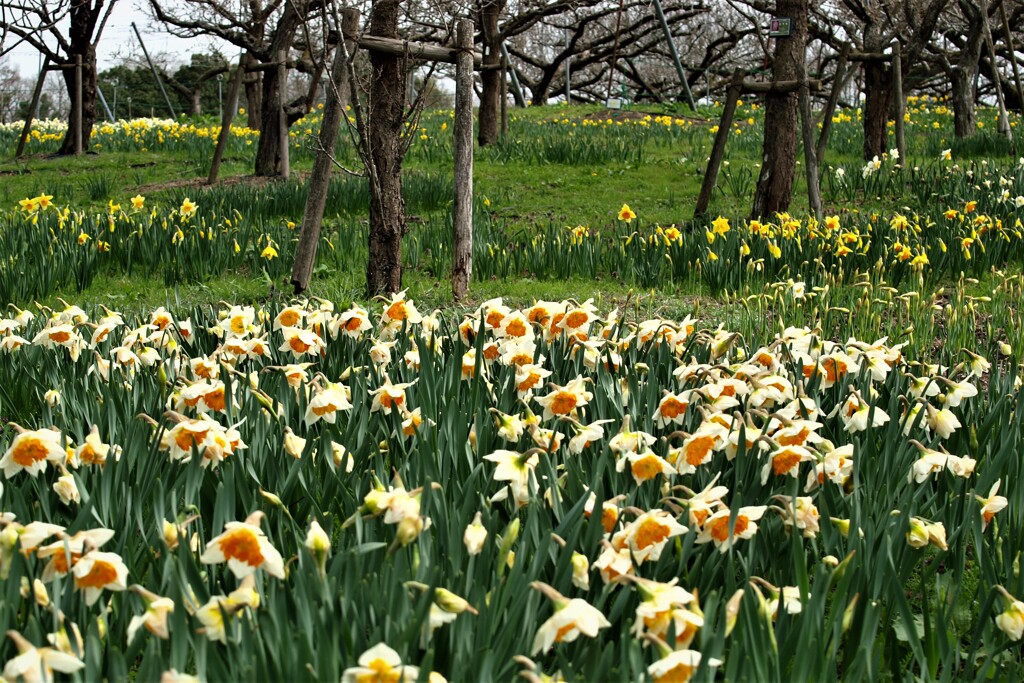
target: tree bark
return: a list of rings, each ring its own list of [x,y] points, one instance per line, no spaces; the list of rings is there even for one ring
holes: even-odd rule
[[[271,68],[263,72],[260,121],[261,125],[254,172],[255,176],[265,176],[274,177],[282,175],[285,166],[281,151],[281,134],[286,134],[291,121],[281,121],[284,114],[284,101],[287,97],[286,87],[287,69],[282,70]],[[269,51],[272,60],[277,60],[282,51],[287,55],[292,46],[296,32],[308,11],[309,3],[296,0],[286,4],[275,28]],[[282,79],[282,72],[286,75]]]
[[[247,123],[248,128],[258,131],[262,131],[262,122],[261,118],[262,104],[262,82],[258,72],[253,75],[245,78],[245,82],[246,112],[248,116]],[[245,66],[256,65],[259,60],[251,53],[246,53]]]
[[[888,134],[887,124],[892,101],[892,83],[891,66],[887,62],[871,61],[865,63],[865,100],[863,116],[864,142],[863,149],[864,159],[869,160],[876,156],[880,157],[887,150]]]
[[[401,241],[406,229],[401,174],[404,152],[402,136],[405,105],[404,98],[404,78],[400,56],[371,51],[370,59],[372,74],[369,96],[369,150],[371,199],[369,217],[369,256],[367,270],[367,288],[370,295],[401,291],[402,278]],[[400,0],[377,0],[372,7],[370,18],[370,35],[397,38],[400,6]]]
[[[765,127],[761,171],[757,185],[751,214],[753,218],[772,217],[775,213],[786,211],[791,203],[797,148],[797,135],[799,124],[798,92],[770,93],[766,96],[765,115]],[[772,65],[772,77],[774,81],[798,80],[803,70],[801,66],[805,58],[808,22],[808,11],[807,0],[777,0],[775,15],[792,18],[792,36],[776,39]]]
[[[498,26],[500,15],[505,5],[505,0],[481,0],[479,7],[479,23],[483,40],[483,69],[480,73],[482,89],[478,114],[478,141],[481,146],[492,144],[497,140],[500,126],[501,91],[503,75],[499,67],[501,62],[501,44],[502,38]]]
[[[976,126],[974,84],[983,45],[983,34],[980,11],[968,2],[961,6],[968,20],[966,41],[950,71],[951,89],[951,100],[954,116],[954,133],[956,138],[964,138],[973,134]]]

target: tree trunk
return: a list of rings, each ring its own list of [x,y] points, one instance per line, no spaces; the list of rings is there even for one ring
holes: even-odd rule
[[[478,116],[478,142],[482,147],[497,141],[500,125],[501,86],[504,75],[499,68],[501,61],[501,46],[502,38],[499,32],[498,24],[501,12],[504,10],[505,0],[481,0],[479,8],[479,23],[483,38],[483,67],[480,74],[482,88]]]
[[[262,83],[258,71],[245,79],[246,112],[248,116],[247,122],[247,127],[253,130],[262,131],[261,111],[262,109]],[[247,53],[245,61],[246,66],[258,64],[258,61],[251,53]]]
[[[280,123],[282,90],[277,68],[272,68],[263,72],[262,83],[262,97],[260,117],[261,126],[255,162],[254,175],[258,176],[271,177],[279,174],[281,128]]]
[[[82,58],[82,133],[83,149],[88,149],[92,129],[97,116],[97,80],[96,57],[94,48],[86,41],[79,51],[75,52],[75,44],[72,43],[73,52],[69,56],[69,62],[74,62],[76,54],[80,54]],[[69,95],[70,107],[68,118],[68,129],[57,154],[61,155],[70,155],[75,153],[74,113],[76,100],[75,83],[75,69],[65,69],[61,72]]]
[[[282,159],[280,144],[282,131],[288,131],[288,125],[283,125],[281,120],[284,102],[287,97],[287,78],[281,79],[277,68],[271,68],[263,72],[262,87],[262,102],[260,120],[261,125],[254,172],[255,176],[267,176],[272,177],[282,175]],[[269,51],[271,60],[276,60],[282,51],[286,56],[293,42],[295,33],[308,10],[309,3],[296,0],[286,4],[275,28]]]
[[[197,87],[191,94],[191,115],[198,116],[202,114],[202,93],[201,89]]]
[[[961,8],[967,14],[968,24],[965,42],[950,72],[951,88],[951,100],[954,116],[954,133],[956,138],[965,138],[975,133],[976,121],[974,83],[983,45],[983,28],[980,9],[967,4]]]
[[[959,63],[954,65],[950,73],[951,83],[951,100],[954,117],[954,133],[956,138],[964,138],[970,136],[974,131],[976,123],[973,80],[975,71],[974,69],[967,70]]]
[[[876,156],[881,157],[887,148],[888,136],[887,124],[892,101],[892,85],[891,68],[888,63],[876,61],[865,62],[865,101],[863,117],[864,144],[863,149],[864,159],[869,160]]]
[[[401,240],[405,232],[405,221],[401,171],[404,153],[403,124],[405,106],[404,95],[404,77],[401,57],[371,50],[370,57],[372,76],[369,95],[369,154],[371,198],[369,220],[369,256],[367,268],[367,288],[370,295],[400,291],[402,277]],[[371,11],[370,35],[397,38],[400,0],[376,0]]]
[[[786,211],[791,203],[797,148],[797,134],[799,127],[799,97],[797,92],[783,93],[770,93],[766,96],[765,115],[765,127],[761,170],[756,189],[751,215],[755,218],[772,217],[775,213]],[[774,81],[798,80],[803,70],[801,66],[805,58],[807,34],[807,0],[779,0],[776,4],[776,16],[792,17],[792,36],[777,39],[772,64],[772,76]]]

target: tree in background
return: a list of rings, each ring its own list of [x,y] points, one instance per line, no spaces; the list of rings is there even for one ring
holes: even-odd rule
[[[252,79],[246,83],[249,97],[249,125],[260,130],[254,173],[259,176],[277,176],[281,174],[280,139],[282,131],[311,110],[319,83],[322,61],[295,49],[298,30],[303,27],[303,34],[319,31],[320,0],[251,0],[242,4],[225,0],[185,0],[179,3],[169,3],[162,0],[149,0],[149,5],[156,20],[163,23],[172,34],[182,37],[213,36],[244,50],[249,67],[265,67],[260,71],[254,71]],[[312,74],[307,93],[287,101],[287,83],[281,80],[278,69],[273,66],[282,51],[288,58],[288,67]],[[286,125],[281,125],[282,109]]]
[[[55,64],[72,64],[80,57],[82,65],[82,83],[81,120],[82,139],[88,141],[97,116],[97,73],[96,50],[105,25],[118,0],[21,0],[17,2],[4,2],[4,10],[0,15],[0,30],[9,38],[3,49],[8,50],[21,43],[28,43]],[[76,103],[75,69],[65,69],[61,72],[71,104],[68,116],[68,129],[58,154],[70,154],[74,152],[75,133],[72,118]]]

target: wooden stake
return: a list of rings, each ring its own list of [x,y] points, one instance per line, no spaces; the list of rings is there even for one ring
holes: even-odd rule
[[[82,59],[82,55],[76,54],[74,62],[75,66],[74,83],[75,93],[74,110],[74,154],[77,156],[83,154],[83,110],[82,106],[83,88]]]
[[[984,34],[988,55],[993,76],[993,84],[995,88],[999,110],[999,131],[1005,135],[1008,141],[1012,141],[1012,132],[1009,122],[999,74],[997,68],[996,55],[988,17],[988,4],[986,0],[979,0]]]
[[[16,158],[21,156],[24,151],[30,131],[33,119],[36,115],[43,88],[45,77],[49,64],[49,57],[45,57],[41,70],[34,89],[32,99],[15,153]]]
[[[461,300],[467,294],[472,273],[472,244],[473,150],[473,111],[472,107],[473,89],[473,22],[469,20],[458,20],[456,27],[456,33],[458,52],[456,60],[456,86],[454,136],[454,151],[453,262],[451,277],[453,294],[456,300]]]
[[[710,203],[712,193],[717,182],[717,178],[730,132],[737,104],[743,85],[743,72],[739,69],[735,69],[728,88],[723,113],[715,139],[712,151],[694,212],[694,218],[700,217],[705,214]]]
[[[225,147],[230,135],[230,129],[234,114],[237,110],[241,84],[245,74],[244,63],[244,57],[240,57],[229,85],[228,100],[228,106],[223,110],[221,127],[207,182],[211,185],[216,182],[223,157]]]
[[[905,102],[903,89],[901,45],[898,41],[893,44],[892,66],[893,90],[896,105],[895,130],[896,145],[899,155],[899,161],[901,165],[906,164],[905,129],[904,130]]]
[[[503,138],[507,135],[508,115],[507,99],[508,97],[508,78],[509,74],[507,57],[503,53],[500,60],[501,78],[501,90],[500,94],[501,102],[501,137]]]
[[[833,82],[833,86],[821,120],[822,125],[815,149],[815,156],[819,165],[823,164],[834,113],[837,106],[839,97],[845,84],[847,63],[850,50],[850,43],[844,43],[840,53]]]
[[[310,177],[301,230],[292,273],[292,282],[297,296],[308,288],[314,266],[328,194],[337,139],[341,124],[345,116],[345,104],[347,100],[342,88],[348,85],[347,75],[348,67],[346,56],[348,49],[354,49],[360,14],[356,8],[345,8],[343,12],[342,29],[347,49],[337,48],[330,72],[330,87],[327,92],[319,138],[319,145]]]
[[[286,111],[287,77],[288,69],[286,59],[287,55],[284,50],[279,50],[277,57],[278,101],[279,117],[279,174],[282,179],[288,179],[290,175],[289,136],[289,128]]]
[[[799,71],[801,82],[799,93],[799,102],[802,134],[805,157],[805,167],[809,206],[819,220],[822,214],[817,156],[813,130],[814,122],[812,117],[809,88],[806,77],[806,68],[805,63],[802,59],[799,64]]]

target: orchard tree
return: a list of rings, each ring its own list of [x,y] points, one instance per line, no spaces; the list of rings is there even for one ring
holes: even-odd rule
[[[81,120],[82,140],[88,141],[97,116],[97,71],[96,50],[104,28],[118,0],[17,0],[3,3],[3,10],[0,14],[0,29],[6,37],[2,49],[7,51],[22,43],[30,45],[55,65],[72,64],[80,57],[82,65]],[[74,151],[75,131],[71,124],[76,104],[75,69],[63,69],[61,72],[71,105],[68,115],[68,129],[58,153],[71,155]]]
[[[166,25],[171,33],[183,37],[213,36],[236,46],[244,51],[253,76],[248,82],[250,126],[260,130],[254,173],[258,176],[277,176],[281,174],[280,138],[282,109],[288,127],[310,111],[319,79],[318,60],[312,60],[306,55],[292,56],[299,28],[317,30],[322,0],[251,0],[241,3],[225,0],[187,0],[173,5],[163,0],[149,0],[149,5],[156,20]],[[287,84],[283,82],[275,65],[281,52],[289,57],[288,66],[313,73],[308,93],[287,102]]]

